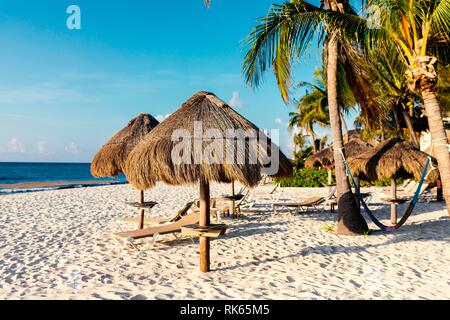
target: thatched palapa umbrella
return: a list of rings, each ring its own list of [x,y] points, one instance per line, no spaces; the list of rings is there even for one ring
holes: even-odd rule
[[[253,124],[240,115],[224,102],[211,93],[205,92],[199,92],[193,96],[178,110],[145,137],[131,152],[126,164],[126,171],[129,181],[139,189],[147,189],[153,186],[157,180],[173,185],[200,183],[200,229],[207,230],[210,225],[210,196],[209,183],[212,181],[229,183],[236,180],[249,187],[255,186],[262,177],[268,157],[259,147],[264,147],[263,141],[251,138],[246,138],[250,132],[255,136],[263,133]],[[292,167],[288,159],[268,140],[268,154],[279,158],[278,164],[272,161],[271,165],[277,165],[276,170],[269,174],[280,176],[287,176],[292,174]],[[200,270],[207,273],[210,269],[209,252],[209,238],[200,235]],[[257,152],[256,162],[248,154],[256,150]]]
[[[396,178],[402,177],[407,178],[412,176],[416,180],[420,180],[422,176],[428,157],[426,153],[422,152],[411,145],[398,139],[390,139],[367,151],[350,159],[349,164],[352,173],[356,175],[361,175],[372,181],[383,179],[391,179],[391,221],[396,224],[397,216],[397,193]],[[427,180],[431,182],[437,181],[439,177],[439,171],[429,168],[427,174]]]
[[[142,139],[146,135],[155,127],[160,123],[148,113],[142,113],[133,119],[122,129],[109,140],[96,154],[91,164],[91,171],[92,175],[99,178],[104,177],[116,177],[122,172],[124,172],[125,162],[130,152]],[[144,202],[144,193],[142,188],[139,193],[139,203],[141,207]],[[141,210],[139,225],[140,230],[143,228],[143,210]]]
[[[305,166],[312,168],[323,168],[327,169],[328,173],[328,184],[331,185],[332,183],[332,170],[334,166],[334,155],[333,148],[329,147],[322,150],[308,157],[305,161]],[[363,153],[369,150],[373,147],[372,145],[359,139],[359,137],[354,137],[350,136],[350,141],[345,144],[345,152],[348,159],[350,159]]]

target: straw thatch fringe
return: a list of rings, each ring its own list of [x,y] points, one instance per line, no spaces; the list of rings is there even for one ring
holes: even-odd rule
[[[145,137],[131,152],[126,163],[125,171],[130,183],[139,189],[147,189],[153,186],[159,180],[172,185],[196,183],[201,176],[210,181],[223,182],[238,181],[247,186],[254,186],[262,179],[262,172],[265,162],[272,153],[278,153],[280,165],[276,176],[287,176],[292,174],[292,165],[283,153],[275,145],[268,141],[269,146],[266,154],[260,149],[261,143],[255,139],[243,140],[242,136],[230,137],[231,133],[245,132],[249,130],[256,135],[260,130],[213,94],[206,92],[199,92],[185,102],[179,110],[174,113]],[[257,150],[257,160],[253,164],[248,158],[249,150]],[[190,143],[185,145],[185,149],[180,150],[180,141],[192,137]],[[206,155],[206,159],[201,157],[205,150],[210,150],[214,145],[215,151]],[[183,161],[178,164],[172,155],[181,157]],[[224,161],[224,159],[243,159],[246,161]],[[204,132],[209,132],[214,138],[205,137]],[[175,134],[181,139],[174,141]],[[219,146],[222,147],[223,152],[218,152]],[[201,121],[201,128],[195,128]],[[238,148],[242,144],[246,148]]]
[[[160,123],[152,116],[146,113],[141,113],[140,115],[133,119],[121,130],[108,141],[96,154],[91,164],[91,172],[94,177],[116,177],[119,173],[124,171],[124,165],[129,153],[141,140],[141,139]]]
[[[371,180],[386,179],[394,177],[404,177],[413,176],[415,180],[420,180],[422,174],[427,160],[428,155],[415,148],[411,145],[397,139],[391,139],[385,141],[376,147],[358,156],[354,157],[349,161],[349,165],[353,173],[362,176]],[[439,177],[439,172],[430,168],[428,170],[429,175],[427,180],[434,183]],[[434,158],[432,162],[436,163]]]
[[[328,169],[334,166],[334,162],[332,148],[330,147],[319,151],[306,158],[305,163],[304,162],[305,167],[316,168],[323,168]]]

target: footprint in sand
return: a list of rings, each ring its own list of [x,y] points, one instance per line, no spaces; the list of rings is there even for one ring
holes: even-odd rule
[[[296,281],[295,279],[289,276],[287,276],[286,279],[288,283],[292,283]]]

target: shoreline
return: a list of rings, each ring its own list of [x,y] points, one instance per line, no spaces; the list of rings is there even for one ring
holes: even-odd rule
[[[74,181],[64,180],[60,180],[58,181],[27,182],[14,183],[8,184],[0,184],[0,195],[23,193],[44,191],[69,189],[80,188],[96,187],[113,185],[117,185],[128,184],[128,181],[100,181],[78,180]]]

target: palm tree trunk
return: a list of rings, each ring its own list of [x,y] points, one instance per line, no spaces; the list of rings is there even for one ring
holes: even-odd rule
[[[398,114],[399,108],[399,104],[398,104],[396,105],[395,105],[392,111],[394,116],[394,119],[396,127],[396,133],[398,138],[403,139],[403,134]]]
[[[311,137],[313,142],[313,152],[316,153],[319,151],[320,151],[317,144],[316,138],[316,134],[314,132],[310,132]]]
[[[360,209],[352,192],[349,182],[347,178],[345,165],[341,153],[344,152],[343,146],[344,146],[342,134],[342,130],[340,120],[340,113],[337,96],[337,72],[338,46],[336,37],[332,34],[328,46],[327,81],[328,91],[328,101],[334,151],[336,177],[338,212],[339,214],[337,228],[337,233],[341,235],[360,235],[368,232],[368,227],[366,222],[360,213]]]
[[[340,119],[344,133],[345,140],[344,143],[348,143],[349,142],[348,129],[348,128],[346,124],[345,119],[341,111],[339,112],[340,116]]]
[[[450,155],[448,147],[448,139],[444,127],[440,109],[436,95],[430,87],[433,87],[425,82],[421,86],[421,91],[425,109],[427,114],[431,136],[434,143],[433,148],[435,156],[437,160],[443,188],[443,193],[445,200],[448,213],[450,216]]]
[[[411,118],[407,111],[403,109],[402,113],[410,135],[410,143],[419,149],[420,147],[420,143],[417,137],[412,124]]]

